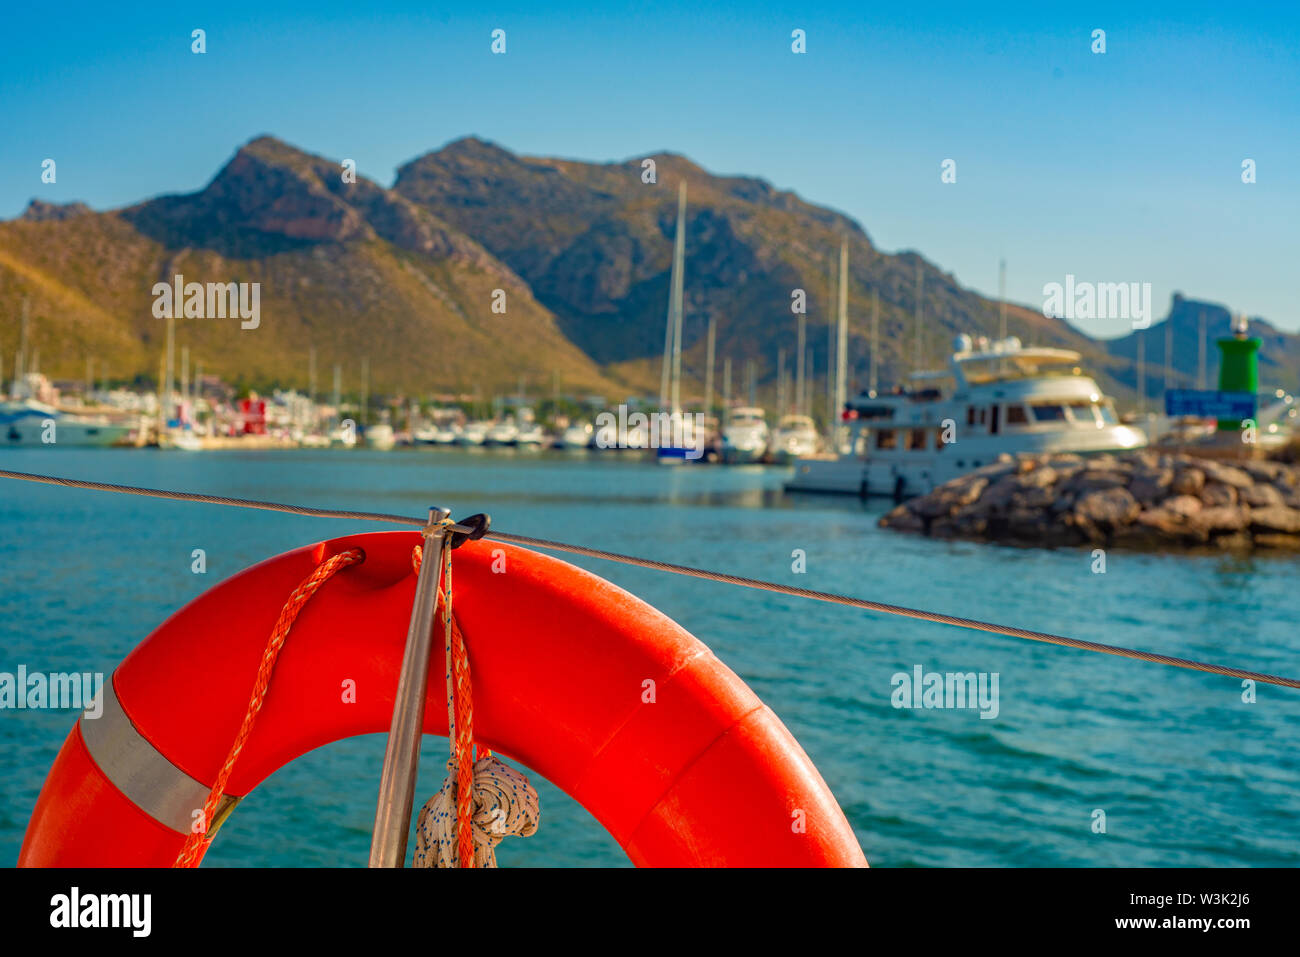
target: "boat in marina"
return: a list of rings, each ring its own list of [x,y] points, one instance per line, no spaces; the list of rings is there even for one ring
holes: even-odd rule
[[[372,449],[384,451],[391,450],[396,443],[395,433],[391,425],[387,423],[381,423],[367,427],[365,433],[366,446]]]
[[[738,407],[729,411],[722,431],[721,456],[725,464],[745,464],[761,462],[768,450],[769,430],[763,409],[756,407]]]
[[[546,443],[546,435],[541,425],[534,422],[525,424],[519,428],[516,440],[517,447],[524,448],[539,449]]]
[[[507,418],[494,423],[485,431],[483,445],[490,446],[515,446],[521,433],[518,426],[512,418]]]
[[[704,435],[696,436],[695,417],[685,412],[681,400],[685,233],[685,222],[687,203],[687,186],[684,181],[679,184],[672,265],[670,277],[670,293],[665,332],[665,346],[661,384],[660,407],[667,412],[665,424],[654,429],[648,436],[648,443],[653,445],[659,464],[674,465],[703,459]]]
[[[594,429],[591,423],[587,422],[569,424],[557,438],[555,447],[570,450],[585,450],[592,444],[594,436]]]
[[[959,335],[948,369],[914,374],[911,385],[886,394],[862,393],[846,402],[841,422],[848,430],[849,450],[840,454],[799,458],[786,491],[909,497],[924,494],[947,481],[991,463],[1004,453],[1099,453],[1137,449],[1149,444],[1144,430],[1120,423],[1113,401],[1104,395],[1096,381],[1079,367],[1080,353],[1071,350],[1023,346],[1015,336],[994,342]]]
[[[454,443],[459,446],[468,446],[475,447],[484,445],[488,431],[492,426],[492,422],[480,421],[473,421],[466,424],[455,433]]]
[[[15,376],[7,401],[0,401],[0,445],[18,446],[95,447],[125,443],[133,428],[120,414],[113,418],[95,409],[67,406],[60,401],[58,392],[43,373],[21,372]]]
[[[769,456],[776,464],[788,464],[799,458],[815,455],[821,446],[821,438],[811,417],[806,415],[790,414],[781,417],[771,435]]]
[[[106,416],[67,412],[52,405],[29,398],[13,401],[0,402],[0,445],[21,446],[87,447],[115,445],[124,442],[132,429],[130,425],[111,421]]]

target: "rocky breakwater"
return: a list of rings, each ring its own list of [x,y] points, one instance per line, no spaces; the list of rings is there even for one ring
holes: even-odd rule
[[[899,505],[880,520],[881,526],[934,536],[1050,546],[1086,544],[1160,549],[1181,548],[1300,550],[1300,466],[1268,461],[1224,461],[1145,450],[1130,453],[1084,457],[1075,455],[1003,456],[998,462],[944,484],[932,492]]]

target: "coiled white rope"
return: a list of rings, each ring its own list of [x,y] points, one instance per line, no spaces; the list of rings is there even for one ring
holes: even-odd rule
[[[540,819],[540,797],[523,774],[498,760],[494,754],[486,754],[475,763],[473,778],[473,811],[471,820],[475,867],[496,868],[495,847],[507,836],[529,836],[536,832]],[[417,868],[459,868],[456,811],[456,769],[454,760],[449,760],[447,776],[438,792],[422,807],[417,820],[417,843],[412,864]]]

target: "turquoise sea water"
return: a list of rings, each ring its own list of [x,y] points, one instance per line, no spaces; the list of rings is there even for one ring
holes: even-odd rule
[[[754,688],[797,737],[835,793],[873,866],[1299,865],[1300,854],[1300,693],[1264,685],[1244,704],[1240,681],[897,618],[584,559],[576,560],[680,621]],[[216,453],[0,450],[0,468],[269,500],[420,515],[435,502],[460,515],[486,510],[500,529],[917,607],[1291,676],[1300,671],[1296,560],[1109,553],[1105,574],[1094,574],[1088,551],[1019,549],[909,537],[875,527],[885,504],[781,494],[782,469],[706,467],[669,469],[613,457],[455,451]],[[167,614],[219,580],[273,553],[373,526],[0,482],[0,671],[110,671]],[[376,735],[335,743],[283,768],[242,803],[207,855],[206,866],[362,866],[366,861],[384,738]],[[0,710],[0,863],[13,864],[38,790],[74,717],[70,712]],[[509,865],[619,866],[629,863],[617,845],[579,805],[537,778],[544,819],[538,835],[504,844],[498,858]],[[975,710],[905,710],[891,706],[892,676],[920,665],[927,671],[998,673],[999,715],[984,721]],[[444,739],[425,739],[418,801],[436,791],[445,757]],[[207,550],[208,575],[190,573],[192,549]],[[806,573],[792,572],[793,550],[806,552]],[[1092,832],[1095,809],[1106,811],[1106,834]]]

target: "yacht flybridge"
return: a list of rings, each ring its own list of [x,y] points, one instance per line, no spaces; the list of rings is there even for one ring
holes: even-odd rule
[[[842,421],[849,431],[848,451],[835,457],[800,457],[787,490],[907,497],[924,494],[949,480],[995,461],[1001,453],[1093,453],[1134,449],[1148,444],[1143,430],[1120,424],[1112,400],[1103,395],[1096,381],[1079,369],[1080,354],[1071,350],[1023,346],[1015,336],[995,342],[958,335],[948,370],[914,373],[911,386],[886,394],[863,393],[845,403]]]

